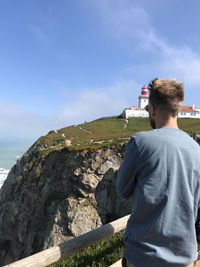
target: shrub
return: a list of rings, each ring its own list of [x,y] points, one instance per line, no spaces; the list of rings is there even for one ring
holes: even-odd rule
[[[123,252],[124,248],[123,241],[123,235],[124,231],[122,231],[97,243],[87,248],[80,251],[75,254],[64,260],[59,261],[56,263],[51,265],[51,267],[62,267],[66,266],[75,267],[103,267],[108,266],[117,261],[122,257]]]

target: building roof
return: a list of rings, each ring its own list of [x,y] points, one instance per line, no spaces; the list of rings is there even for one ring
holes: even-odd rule
[[[194,110],[192,106],[182,106],[181,111],[192,112],[199,112],[196,110]]]
[[[148,95],[148,88],[144,85],[142,88],[141,95],[149,96]]]
[[[133,109],[137,109],[137,107],[136,106],[132,106],[129,108]]]
[[[144,89],[148,89],[145,85],[141,88]]]

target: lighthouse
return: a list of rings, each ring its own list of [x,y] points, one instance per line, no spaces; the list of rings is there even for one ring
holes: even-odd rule
[[[149,101],[148,88],[144,85],[141,90],[141,95],[139,97],[139,109],[144,109],[147,104],[148,106]]]

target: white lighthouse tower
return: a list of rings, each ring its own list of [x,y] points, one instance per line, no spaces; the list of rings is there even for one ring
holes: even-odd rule
[[[149,100],[148,89],[145,85],[142,87],[141,94],[138,99],[139,99],[139,109],[144,109],[147,104],[148,106]]]

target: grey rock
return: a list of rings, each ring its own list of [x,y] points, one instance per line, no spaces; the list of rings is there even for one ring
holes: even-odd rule
[[[73,151],[64,150],[60,151],[53,151],[39,160],[31,163],[31,161],[43,145],[33,145],[25,155],[17,161],[17,164],[13,167],[0,191],[0,266],[10,263],[75,237],[86,232],[93,230],[101,225],[123,216],[130,212],[130,201],[122,200],[116,196],[115,186],[115,182],[117,171],[122,161],[123,155],[116,147],[94,151],[87,150]]]

